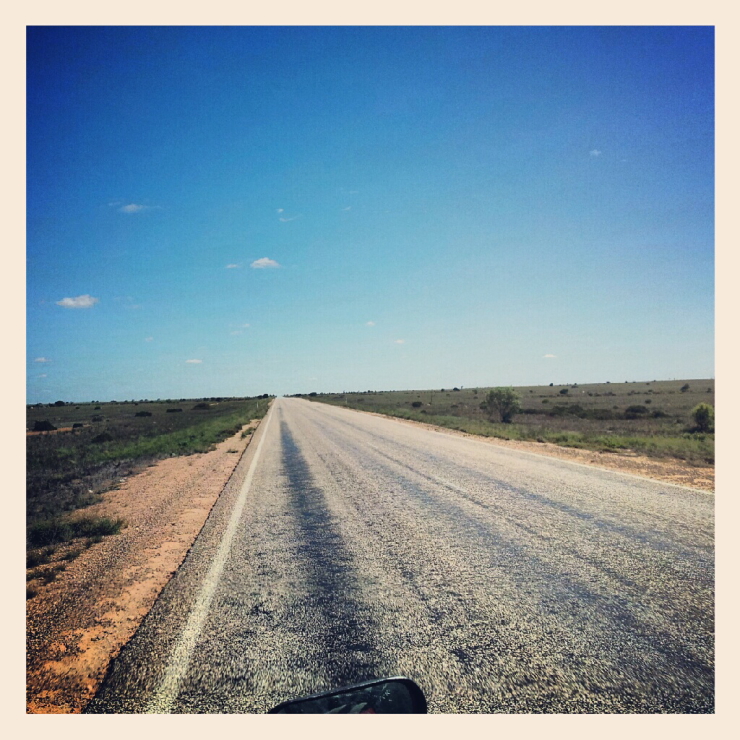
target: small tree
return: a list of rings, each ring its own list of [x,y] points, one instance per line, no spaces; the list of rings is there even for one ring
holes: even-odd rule
[[[492,422],[498,416],[501,422],[506,423],[510,423],[514,414],[518,413],[521,410],[520,399],[519,395],[510,387],[506,388],[500,387],[489,391],[480,406],[487,414]]]
[[[711,405],[704,403],[700,403],[692,410],[691,415],[697,430],[701,432],[709,432],[713,430],[714,426],[714,409]]]

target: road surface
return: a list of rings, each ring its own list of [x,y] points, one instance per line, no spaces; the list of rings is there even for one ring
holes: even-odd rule
[[[403,674],[417,680],[427,696],[430,713],[714,712],[714,584],[713,495],[518,451],[385,418],[298,399],[277,399],[189,554],[130,643],[123,650],[87,711],[94,713],[261,713],[282,700],[376,677]]]

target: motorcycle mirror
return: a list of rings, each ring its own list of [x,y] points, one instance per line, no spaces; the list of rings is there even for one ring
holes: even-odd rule
[[[335,690],[283,702],[270,710],[268,713],[287,714],[315,714],[334,713],[338,714],[427,713],[427,704],[423,692],[415,682],[410,679],[401,676],[369,681]]]

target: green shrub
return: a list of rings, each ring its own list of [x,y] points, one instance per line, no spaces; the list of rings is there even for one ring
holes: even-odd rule
[[[498,416],[503,423],[510,423],[513,416],[521,410],[521,403],[519,395],[510,387],[498,387],[489,391],[485,398],[484,402],[480,404],[480,408],[486,412],[491,420]]]
[[[714,425],[714,409],[711,405],[704,403],[700,403],[692,410],[691,415],[697,431],[702,432],[708,432],[713,431]]]

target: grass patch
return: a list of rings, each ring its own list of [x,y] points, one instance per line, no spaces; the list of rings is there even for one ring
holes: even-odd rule
[[[58,544],[84,537],[101,537],[118,533],[125,523],[123,519],[112,519],[108,517],[85,517],[74,520],[66,520],[58,518],[37,522],[27,528],[27,543],[29,547],[36,548]]]

